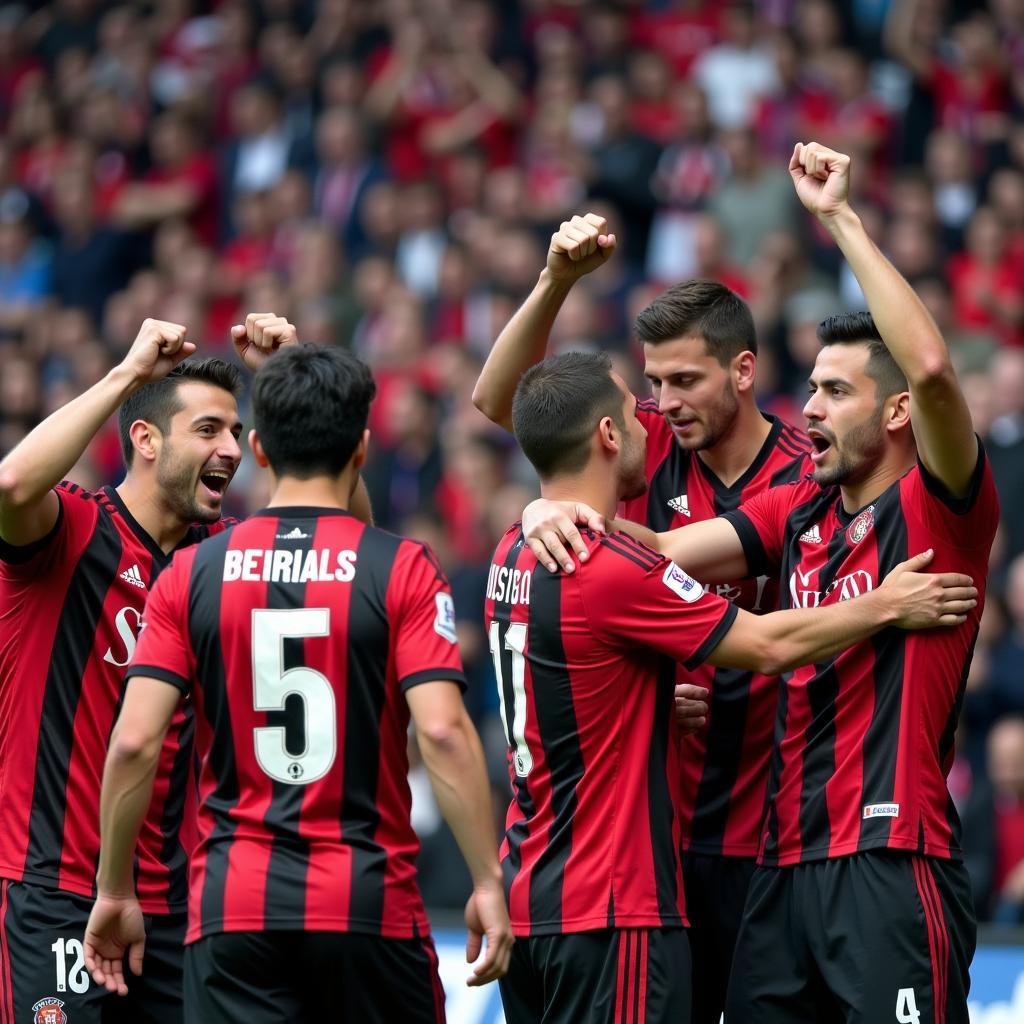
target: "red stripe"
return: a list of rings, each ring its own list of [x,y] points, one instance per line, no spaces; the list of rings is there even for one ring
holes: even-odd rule
[[[0,884],[0,972],[0,1023],[5,1024],[13,1024],[13,995],[10,972],[10,962],[6,928],[6,923],[9,882],[5,878]]]
[[[919,857],[912,857],[911,861],[918,893],[924,912],[927,932],[933,989],[933,1010],[935,1024],[941,1024],[944,1019],[944,1005],[941,995],[942,983],[939,974],[939,961],[938,940],[930,889],[924,876],[924,868]]]
[[[629,990],[631,978],[630,964],[631,934],[628,929],[624,929],[619,932],[619,968],[617,976],[615,1018],[620,1024],[627,1024],[627,1010],[629,1003]]]
[[[648,962],[648,941],[649,931],[645,929],[640,932],[640,956],[639,979],[639,993],[637,1019],[638,1024],[646,1023],[646,997]]]
[[[923,871],[933,897],[936,914],[936,928],[941,959],[937,966],[937,970],[941,985],[941,1012],[936,1014],[936,1024],[945,1024],[948,992],[949,937],[941,900],[930,862],[925,861],[923,865]]]
[[[435,948],[431,939],[426,938],[421,941],[430,965],[431,985],[433,992],[436,1024],[445,1024],[445,995],[439,975],[438,959]]]

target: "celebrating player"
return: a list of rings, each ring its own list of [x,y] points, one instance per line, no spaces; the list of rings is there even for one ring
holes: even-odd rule
[[[639,402],[637,416],[647,430],[646,492],[624,502],[623,516],[658,531],[710,519],[764,490],[796,480],[811,471],[807,435],[760,411],[754,397],[757,343],[751,311],[739,296],[717,282],[696,280],[673,285],[638,315],[634,330],[643,344],[645,371],[655,398]],[[708,727],[684,736],[680,763],[679,818],[693,962],[693,1024],[717,1024],[723,1011],[731,958],[757,853],[766,790],[779,679],[754,672],[706,665],[679,671],[679,681],[710,689]],[[576,280],[606,263],[616,246],[605,219],[589,213],[562,224],[551,240],[546,265],[534,290],[498,338],[478,380],[473,401],[493,420],[510,429],[512,397],[521,375],[542,358],[556,314]],[[747,611],[764,612],[778,608],[778,583],[775,575],[723,581],[716,591]]]
[[[796,145],[789,168],[799,197],[835,239],[864,291],[871,313],[829,319],[818,329],[823,345],[810,380],[805,414],[815,450],[813,479],[762,494],[721,518],[649,539],[693,572],[711,577],[738,559],[747,572],[781,572],[785,607],[827,606],[871,589],[893,564],[926,544],[935,549],[934,568],[958,567],[972,574],[980,593],[978,605],[959,628],[914,635],[892,630],[791,674],[781,692],[769,786],[768,814],[734,962],[726,1013],[735,1021],[783,1022],[905,1020],[967,1024],[968,971],[976,939],[969,882],[960,858],[958,817],[946,787],[964,682],[980,619],[988,557],[999,516],[993,480],[943,340],[922,302],[870,239],[848,201],[850,158],[813,143]],[[565,553],[548,522],[541,530],[559,558]],[[589,542],[574,538],[577,551]]]
[[[185,974],[186,1020],[197,1021],[320,1020],[325,1006],[340,1019],[364,1021],[443,1021],[444,998],[414,867],[419,845],[411,826],[406,741],[410,711],[439,804],[460,844],[475,886],[466,909],[469,960],[476,959],[486,933],[486,954],[468,983],[480,985],[505,973],[512,941],[496,856],[483,751],[461,699],[463,679],[448,583],[428,547],[365,526],[347,511],[367,449],[366,421],[375,386],[366,365],[340,349],[299,346],[270,360],[256,378],[253,397],[255,428],[248,440],[260,465],[270,465],[275,485],[269,508],[206,542],[178,554],[151,594],[105,770],[101,804],[102,837],[97,898],[85,936],[86,961],[97,982],[124,992],[124,954],[136,972],[146,934],[132,878],[132,852],[143,819],[163,738],[184,693],[195,702],[200,773],[199,844],[192,858]]]
[[[601,1020],[690,1021],[689,958],[675,807],[680,775],[672,709],[675,663],[731,665],[769,673],[823,659],[886,626],[962,622],[974,602],[969,578],[955,573],[935,577],[907,571],[928,562],[923,556],[899,566],[878,589],[848,603],[755,616],[710,593],[670,562],[623,533],[585,536],[589,557],[574,574],[550,574],[538,562],[517,524],[500,541],[490,569],[485,615],[500,692],[513,792],[501,854],[516,944],[502,994],[508,1022]],[[638,497],[645,489],[645,428],[637,416],[637,403],[604,355],[569,354],[546,361],[526,372],[516,392],[512,415],[516,437],[540,476],[547,498],[586,501],[610,518],[619,501]]]
[[[134,649],[146,593],[175,550],[221,529],[221,502],[239,461],[236,368],[218,359],[182,362],[196,350],[182,325],[147,319],[124,360],[99,383],[40,423],[0,464],[0,618],[4,626],[0,660],[0,927],[12,1019],[33,1019],[37,1004],[54,1008],[75,1023],[99,1020],[106,992],[89,984],[80,940],[91,903],[99,844],[98,803],[103,762],[122,684],[122,673]],[[179,836],[190,756],[191,718],[179,716],[162,753],[155,798],[139,842],[138,879],[141,907],[152,917],[147,976],[132,995],[140,1019],[172,1022],[181,1020],[181,973],[186,901],[186,851]],[[62,480],[119,404],[120,435],[128,471],[122,484],[91,493]],[[272,350],[295,339],[294,326],[272,314],[250,314],[231,334],[244,364],[255,370]]]

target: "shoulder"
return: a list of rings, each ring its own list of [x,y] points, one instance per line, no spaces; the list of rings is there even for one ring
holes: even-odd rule
[[[591,557],[586,564],[592,575],[597,572],[607,575],[645,574],[665,564],[666,559],[658,552],[622,531],[617,531],[607,534],[594,534],[585,529],[582,533],[587,542]]]

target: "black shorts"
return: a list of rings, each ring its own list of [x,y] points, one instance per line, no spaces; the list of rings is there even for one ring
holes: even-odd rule
[[[613,929],[516,939],[508,973],[499,983],[507,1024],[640,1024],[662,1022],[686,1024],[690,1021],[690,956],[685,928],[666,929]]]
[[[321,1021],[350,1021],[365,1024],[393,1024],[398,1021],[414,1024],[438,1024],[445,1021],[444,997],[434,945],[430,937],[406,940],[351,933],[291,931],[218,933],[199,940],[185,947],[185,1020],[190,1024],[314,1024]]]
[[[142,975],[137,978],[126,969],[127,996],[120,997],[95,984],[85,968],[82,942],[93,900],[40,886],[4,880],[0,882],[0,1023],[26,1024],[80,1024],[182,1024],[182,985],[186,913],[145,916],[146,942]]]
[[[968,1024],[969,966],[975,949],[976,933],[969,879],[962,863],[888,851],[875,851],[785,868],[757,868],[751,883],[746,910],[735,953],[726,1009],[726,1022],[769,1024],[814,1024],[821,1021],[866,1024],[897,1021],[909,1024]]]
[[[743,914],[750,881],[755,869],[755,859],[693,853],[682,853],[682,865],[692,962],[692,1024],[719,1024],[724,1009],[732,958]]]

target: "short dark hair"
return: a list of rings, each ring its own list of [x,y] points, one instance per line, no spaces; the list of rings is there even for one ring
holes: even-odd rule
[[[611,377],[612,367],[610,357],[605,353],[569,352],[543,361],[528,370],[521,379],[515,393],[512,409],[513,431],[524,453],[542,479],[582,469],[588,460],[590,439],[596,424],[605,416],[610,416],[621,430],[626,429],[622,413],[623,395]]]
[[[218,358],[209,358],[200,360],[186,360],[174,367],[165,377],[142,386],[125,400],[119,408],[118,419],[121,448],[126,467],[130,468],[135,454],[130,435],[130,427],[137,419],[153,424],[164,434],[169,431],[171,418],[183,407],[177,392],[180,385],[192,382],[200,382],[221,388],[237,398],[239,391],[239,371],[237,367]]]
[[[820,323],[817,329],[817,336],[823,346],[838,344],[863,344],[868,348],[869,356],[865,372],[875,381],[877,398],[880,403],[890,396],[908,390],[907,379],[885,344],[870,313],[865,311],[831,316]]]
[[[351,459],[366,427],[371,403],[376,393],[376,386],[369,367],[360,359],[344,349],[302,344],[281,350],[266,362],[255,377],[252,398],[255,429],[274,474],[306,479],[321,475],[338,476]]]
[[[707,280],[690,280],[671,286],[654,299],[636,318],[635,333],[642,342],[656,344],[689,336],[701,336],[704,340],[707,352],[725,367],[733,357],[745,351],[757,353],[756,332],[752,315],[748,306],[735,292],[719,282]]]

